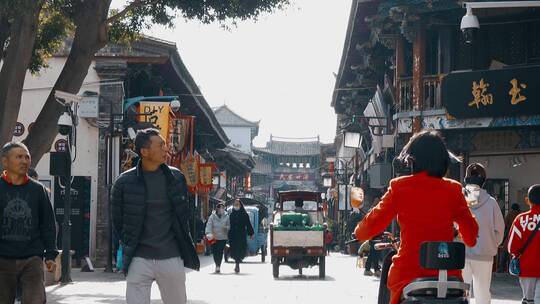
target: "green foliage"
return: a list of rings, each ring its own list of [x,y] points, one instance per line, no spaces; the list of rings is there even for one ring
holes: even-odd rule
[[[73,33],[73,26],[69,19],[67,18],[59,12],[46,7],[41,13],[40,18],[40,23],[31,60],[28,69],[33,73],[37,73],[42,68],[48,67],[47,60],[60,50],[63,44],[63,41],[68,35]]]
[[[118,20],[112,22],[109,26],[109,40],[114,43],[125,45],[129,45],[130,42],[137,40],[140,36],[140,32],[142,24],[136,24],[130,21],[129,18],[132,13],[127,14],[128,19]],[[111,10],[109,15],[113,16],[117,14],[119,10]]]
[[[172,27],[175,17],[180,16],[189,20],[198,20],[205,24],[217,22],[228,28],[228,24],[235,25],[238,20],[257,19],[261,14],[274,12],[276,10],[281,10],[289,4],[290,0],[208,0],[204,1],[198,0],[140,0],[142,4],[134,8],[126,17],[123,21],[124,27],[133,32],[136,32],[153,24],[158,24]]]
[[[206,24],[214,22],[218,22],[226,26],[226,22],[234,25],[237,20],[256,19],[263,13],[271,13],[278,9],[282,9],[289,4],[289,0],[153,0],[133,0],[128,4],[130,9],[126,12],[111,9],[109,13],[111,20],[108,29],[109,41],[126,45],[139,38],[142,31],[156,24],[172,27],[175,19],[178,15],[188,19],[196,19]],[[47,66],[47,60],[56,52],[60,50],[66,37],[73,35],[80,16],[81,11],[88,8],[83,0],[40,0],[45,2],[40,18],[38,33],[30,64],[28,68],[32,73],[37,73],[42,68]],[[3,20],[16,18],[17,14],[26,8],[32,0],[0,0],[0,18]]]

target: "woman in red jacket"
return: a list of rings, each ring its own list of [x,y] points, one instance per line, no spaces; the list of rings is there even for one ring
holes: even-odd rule
[[[438,133],[434,131],[424,131],[414,135],[403,149],[398,158],[412,168],[412,175],[392,179],[387,191],[380,202],[357,226],[355,230],[356,238],[362,240],[369,239],[382,232],[396,216],[401,231],[400,235],[401,241],[400,247],[397,253],[393,258],[387,285],[391,292],[391,304],[399,303],[402,291],[405,286],[416,278],[421,277],[432,277],[437,275],[437,271],[420,268],[419,259],[420,244],[429,241],[452,241],[454,237],[453,228],[455,222],[459,225],[458,229],[465,244],[469,246],[475,246],[479,226],[470,211],[462,193],[462,187],[460,183],[443,177],[447,172],[450,162],[451,153],[447,149],[445,143]],[[450,271],[449,276],[461,276],[461,271]]]

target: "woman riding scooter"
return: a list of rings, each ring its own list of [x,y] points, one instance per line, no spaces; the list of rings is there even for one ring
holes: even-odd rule
[[[454,237],[453,231],[454,223],[459,224],[459,231],[465,244],[469,246],[475,246],[478,230],[478,226],[465,201],[460,182],[444,178],[450,164],[450,157],[455,157],[447,149],[443,140],[436,131],[423,131],[412,136],[398,158],[405,162],[412,170],[412,175],[404,176],[391,180],[387,191],[380,202],[357,226],[355,230],[356,238],[362,240],[369,239],[381,233],[392,221],[396,217],[401,230],[400,235],[401,242],[398,252],[393,258],[389,273],[387,285],[391,292],[391,304],[398,304],[404,287],[416,278],[437,276],[437,270],[422,269],[419,260],[420,245],[427,241],[452,241]],[[461,276],[460,270],[448,272],[448,276]]]

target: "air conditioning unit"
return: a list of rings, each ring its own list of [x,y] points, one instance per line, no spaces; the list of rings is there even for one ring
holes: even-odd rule
[[[368,170],[370,188],[381,189],[387,187],[392,177],[392,165],[389,163],[375,163],[370,166]]]

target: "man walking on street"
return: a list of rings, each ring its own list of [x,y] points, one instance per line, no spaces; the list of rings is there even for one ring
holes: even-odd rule
[[[45,258],[47,270],[53,272],[56,266],[54,261],[58,253],[56,249],[56,233],[54,213],[45,186],[27,176],[31,161],[29,151],[23,143],[11,142],[3,146],[0,156],[4,170],[1,175],[0,182],[0,304],[12,304],[15,299],[17,284],[21,287],[21,299],[23,304],[42,304],[46,302],[43,273],[43,258]]]
[[[465,198],[472,213],[475,217],[479,227],[477,242],[474,247],[466,247],[466,255],[465,266],[463,270],[463,278],[466,283],[471,284],[476,304],[487,304],[491,303],[491,297],[490,288],[492,277],[493,260],[504,237],[504,219],[500,208],[496,200],[488,194],[486,190],[482,188],[486,180],[486,172],[483,166],[477,163],[467,166],[465,180],[466,185],[464,189]]]
[[[127,285],[126,296],[128,304],[150,304],[151,284],[156,281],[160,290],[162,299],[165,304],[185,304],[187,301],[185,285],[185,267],[199,271],[200,263],[189,230],[188,220],[189,211],[186,180],[179,170],[165,164],[167,152],[165,141],[157,129],[146,129],[138,131],[135,141],[136,151],[141,158],[137,166],[123,173],[113,185],[111,196],[113,226],[123,245],[124,263],[124,271],[127,275]]]

